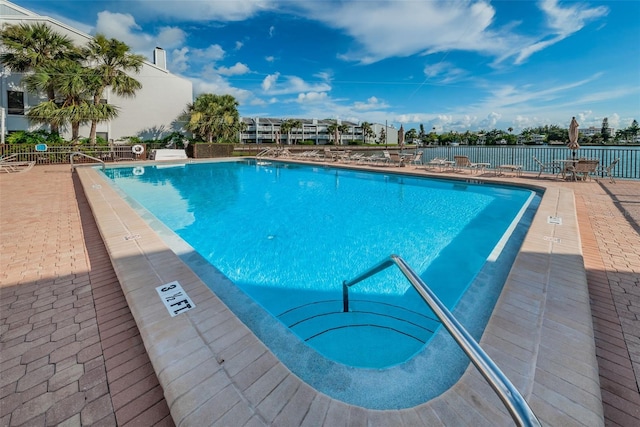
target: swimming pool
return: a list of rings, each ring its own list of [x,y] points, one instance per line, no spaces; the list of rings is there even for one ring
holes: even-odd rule
[[[518,243],[503,240],[504,231],[513,227],[513,221],[535,197],[531,191],[452,181],[422,179],[386,173],[371,173],[276,163],[267,166],[235,161],[235,163],[195,164],[163,169],[148,166],[143,169],[121,168],[106,172],[120,188],[166,224],[263,307],[301,336],[321,332],[307,343],[325,354],[299,353],[300,346],[281,345],[290,338],[286,332],[276,331],[245,302],[233,303],[243,296],[228,289],[214,289],[263,340],[279,343],[284,350],[269,344],[288,366],[287,359],[302,359],[306,374],[319,377],[310,381],[314,385],[333,377],[333,388],[338,374],[327,375],[327,369],[350,370],[350,366],[335,366],[336,359],[342,365],[370,367],[369,385],[373,380],[372,372],[406,371],[431,353],[424,350],[424,343],[432,339],[432,333],[391,346],[388,340],[397,335],[392,329],[405,333],[422,325],[425,307],[399,273],[391,271],[355,289],[362,324],[374,324],[390,333],[371,336],[373,329],[362,328],[362,334],[347,333],[332,320],[332,303],[340,304],[341,284],[393,252],[404,257],[450,308],[469,307],[462,296],[490,303],[479,316],[486,320],[510,264],[494,262],[517,251]],[[353,341],[364,336],[365,347],[347,348],[345,355],[334,354]],[[380,358],[380,351],[392,347],[398,351],[390,358]],[[300,319],[300,313],[311,307],[313,320]],[[410,328],[390,324],[388,319],[413,324]],[[514,233],[522,235],[526,226],[519,225]],[[377,311],[384,305],[389,306],[382,312],[383,324]],[[340,381],[352,383],[348,375]],[[363,354],[373,358],[361,360]],[[298,324],[307,324],[301,331]]]

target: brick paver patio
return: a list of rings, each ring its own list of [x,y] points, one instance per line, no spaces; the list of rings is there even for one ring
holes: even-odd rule
[[[67,166],[39,166],[26,173],[1,176],[0,181],[0,266],[0,346],[0,426],[24,425],[122,425],[173,425],[164,397],[121,289],[83,193]]]
[[[162,391],[126,302],[83,192],[67,165],[36,167],[27,173],[2,175],[0,182],[0,425],[173,425]],[[591,298],[605,420],[607,425],[640,426],[640,209],[640,181],[618,181],[618,183],[566,183],[574,190],[585,264]],[[517,181],[535,183],[536,179],[526,176]]]

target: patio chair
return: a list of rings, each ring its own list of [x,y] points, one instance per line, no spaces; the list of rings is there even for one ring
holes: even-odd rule
[[[434,157],[433,159],[425,163],[424,162],[425,169],[434,168],[438,168],[441,173],[447,169],[455,169],[455,161],[451,161],[446,158],[442,157]]]
[[[614,177],[613,176],[612,171],[620,160],[621,159],[617,158],[615,160],[611,162],[608,166],[597,167],[595,171],[595,178],[597,182],[598,180],[599,175],[603,177],[609,177],[609,179],[611,183],[615,183]]]
[[[323,156],[324,160],[329,161],[333,161],[337,160],[337,157],[338,153],[334,151],[333,151],[329,148],[325,148],[323,152]]]
[[[540,168],[539,173],[537,177],[540,178],[541,174],[545,171],[550,171],[556,176],[562,172],[562,170],[561,166],[557,163],[544,163],[539,160],[536,156],[532,156],[534,161],[539,167]]]
[[[473,172],[478,170],[478,163],[472,163],[468,157],[469,156],[460,156],[458,155],[453,157],[455,162],[454,169],[459,170],[466,168]]]
[[[420,151],[404,160],[405,161],[407,165],[412,165],[417,166],[422,165],[422,157],[423,153],[424,152]]]
[[[575,165],[568,167],[568,172],[572,173],[572,179],[575,181],[579,179],[585,181],[591,178],[591,175],[595,173],[599,163],[599,160],[579,159]]]
[[[399,166],[403,165],[403,160],[399,154],[394,152],[395,153],[391,153],[387,150],[384,150],[383,153],[385,157],[388,160],[384,163],[387,164],[391,164],[399,167]]]

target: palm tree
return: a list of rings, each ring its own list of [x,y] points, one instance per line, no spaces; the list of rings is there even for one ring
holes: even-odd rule
[[[290,133],[292,129],[292,124],[290,120],[286,119],[281,122],[280,128],[280,132],[286,134],[287,136],[287,145],[290,145]]]
[[[185,127],[195,135],[210,143],[214,141],[229,140],[236,136],[241,124],[240,118],[237,109],[238,103],[232,95],[225,95],[202,94],[196,98],[193,104],[188,105],[187,109],[188,121]]]
[[[371,137],[376,135],[373,131],[371,123],[367,122],[363,122],[362,121],[361,126],[363,137],[363,143],[367,144],[367,140]]]
[[[30,24],[9,25],[0,30],[4,50],[0,57],[0,62],[6,67],[15,72],[39,71],[43,73],[57,61],[79,58],[79,53],[74,46],[71,39],[54,31],[47,25],[43,23]],[[47,95],[48,102],[53,102],[56,96],[54,88],[54,78],[49,78],[42,89]],[[52,133],[58,133],[58,126],[56,121],[48,122]]]
[[[349,131],[349,127],[347,125],[343,124],[338,124],[337,120],[335,121],[337,122],[332,124],[327,127],[327,130],[329,134],[334,136],[334,144],[337,145],[342,145],[341,140],[341,135],[344,133]],[[337,134],[337,138],[335,137]]]
[[[101,121],[109,120],[117,115],[117,110],[114,106],[107,104],[94,105],[91,100],[95,85],[95,76],[91,70],[72,60],[61,60],[50,66],[45,67],[23,79],[29,91],[36,92],[41,91],[44,86],[52,86],[57,95],[55,100],[43,102],[30,109],[27,115],[30,121],[38,123],[54,123],[59,127],[69,123],[72,131],[72,141],[78,142],[80,126],[93,120]]]
[[[418,134],[415,128],[411,128],[410,130],[405,133],[405,139],[407,142],[411,142],[411,143],[418,138]]]
[[[97,34],[83,51],[84,55],[90,63],[94,74],[93,101],[94,106],[98,107],[101,103],[101,99],[108,86],[116,94],[123,97],[129,97],[134,96],[136,91],[142,88],[142,84],[126,73],[131,72],[139,73],[143,65],[144,56],[131,53],[129,45],[115,39],[107,39],[103,34]],[[95,117],[91,120],[90,141],[95,145],[97,124],[101,120]]]
[[[282,122],[281,127],[281,131],[287,134],[287,144],[290,144],[290,137],[291,131],[295,129],[299,129],[303,126],[301,120],[297,119],[287,119]],[[295,145],[295,141],[294,139],[294,143]]]

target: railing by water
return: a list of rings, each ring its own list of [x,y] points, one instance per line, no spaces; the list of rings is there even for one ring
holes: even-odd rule
[[[534,156],[544,163],[549,163],[555,160],[572,158],[573,152],[564,146],[472,146],[460,145],[458,146],[430,146],[417,149],[424,151],[423,158],[425,162],[435,157],[441,157],[452,159],[456,155],[467,155],[473,163],[489,163],[494,168],[502,164],[520,164],[525,172],[538,172],[539,168],[533,159]],[[35,145],[19,144],[5,144],[0,146],[0,157],[16,154],[19,161],[34,161],[38,164],[69,163],[69,155],[74,152],[81,152],[108,162],[123,160],[145,160],[150,146],[146,146],[143,154],[134,154],[130,145],[98,146],[49,146],[47,151],[36,151]],[[601,167],[609,166],[616,158],[621,159],[612,172],[613,178],[640,179],[640,146],[585,146],[576,151],[576,158],[598,159]],[[371,151],[384,149],[382,145],[378,147],[344,146],[340,148],[357,150],[361,149]],[[257,146],[256,151],[248,155],[254,155],[261,150],[265,150],[265,146]],[[304,146],[306,151],[318,146]],[[405,151],[417,150],[408,146]]]
[[[396,265],[417,291],[442,324],[496,393],[503,403],[518,426],[541,426],[541,424],[523,397],[487,354],[432,291],[401,257],[392,254],[389,258],[372,267],[352,280],[343,282],[343,308],[344,312],[349,312],[348,288],[392,266]]]
[[[544,163],[550,163],[555,160],[572,159],[574,153],[565,146],[461,146],[430,146],[418,149],[424,151],[423,158],[425,162],[435,157],[441,157],[453,159],[455,155],[466,155],[473,163],[490,163],[494,168],[502,164],[511,164],[522,165],[523,171],[538,172],[540,167],[533,161],[534,156]],[[577,150],[575,154],[576,158],[598,159],[601,167],[609,166],[618,157],[620,161],[612,171],[613,178],[640,179],[640,146],[625,147],[587,146]]]

